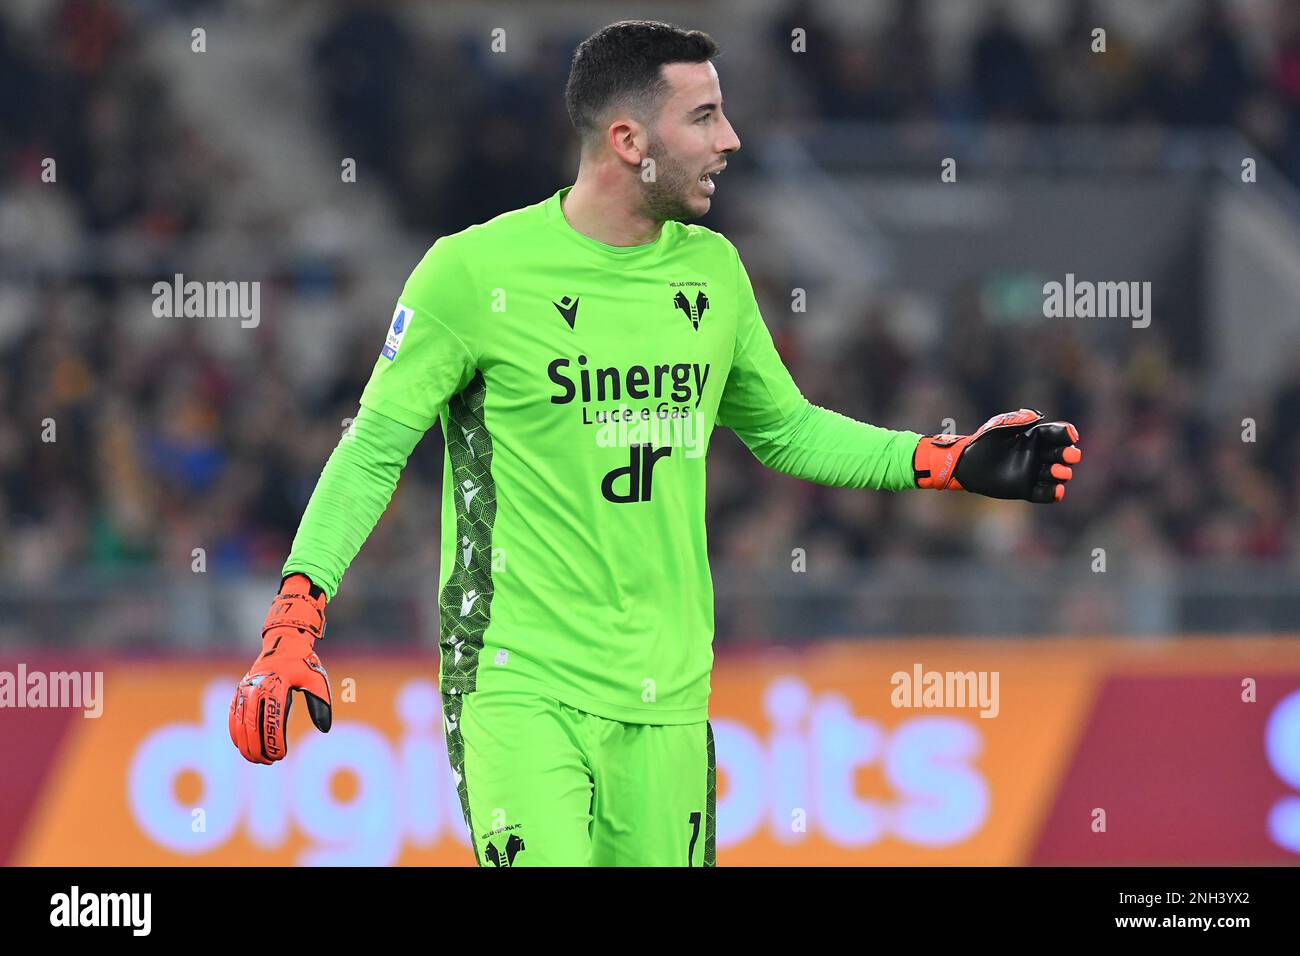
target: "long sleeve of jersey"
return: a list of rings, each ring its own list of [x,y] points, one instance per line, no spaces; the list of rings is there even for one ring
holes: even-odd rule
[[[339,442],[327,461],[310,498],[281,575],[293,573],[304,573],[333,600],[345,571],[385,511],[404,466],[423,433],[363,406],[356,416],[350,433]]]
[[[762,317],[744,266],[737,255],[737,293],[741,312],[738,322],[735,358],[721,398],[717,422],[732,429],[763,465],[792,476],[830,486],[900,490],[916,488],[911,458],[921,436],[917,432],[892,430],[865,423],[813,404],[804,397],[781,360]]]
[[[466,317],[472,315],[472,285],[466,281],[464,265],[445,237],[435,242],[405,284],[381,351],[360,399],[360,408],[350,435],[339,443],[325,465],[304,514],[282,573],[304,572],[333,599],[345,571],[385,511],[408,457],[449,399],[469,381],[477,360],[464,342],[472,339]],[[436,311],[430,306],[435,300],[442,307]]]

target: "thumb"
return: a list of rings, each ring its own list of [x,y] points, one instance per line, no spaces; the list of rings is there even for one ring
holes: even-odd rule
[[[1037,438],[1047,447],[1055,447],[1066,446],[1077,443],[1079,439],[1078,431],[1072,423],[1061,421],[1039,423],[1029,429],[1028,433]]]
[[[304,660],[308,669],[297,687],[303,692],[307,704],[308,712],[313,722],[321,732],[328,732],[332,724],[332,696],[327,674],[316,655],[312,654]]]
[[[328,700],[319,697],[304,688],[303,693],[305,697],[309,715],[317,728],[322,732],[329,732],[332,725],[332,708]]]

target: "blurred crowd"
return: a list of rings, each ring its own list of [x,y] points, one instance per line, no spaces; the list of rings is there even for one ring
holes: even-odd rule
[[[790,60],[811,94],[817,117],[892,122],[1080,124],[1126,125],[1152,132],[1197,128],[1235,127],[1293,181],[1300,181],[1300,6],[1290,3],[1252,4],[1257,20],[1248,25],[1239,14],[1247,5],[1208,0],[1166,8],[1171,14],[1153,42],[1138,46],[1101,11],[1113,8],[1087,0],[1066,3],[1062,27],[1046,38],[1027,34],[1004,5],[995,2],[972,35],[969,48],[957,55],[957,81],[949,82],[953,64],[943,60],[921,3],[899,3],[893,21],[867,35],[842,36],[819,4],[799,1],[773,25],[772,47],[788,46],[791,29],[803,25],[829,53]],[[1105,37],[1093,36],[1098,27],[1105,27]]]
[[[716,436],[710,470],[710,542],[720,565],[739,570],[786,565],[795,546],[824,563],[970,556],[1031,564],[1089,554],[1101,542],[1149,562],[1233,558],[1300,563],[1300,370],[1257,410],[1258,440],[1244,443],[1239,415],[1207,419],[1197,400],[1197,373],[1156,330],[1122,352],[1103,352],[1062,326],[1011,329],[989,321],[975,286],[942,303],[953,332],[938,352],[910,346],[884,303],[845,318],[845,340],[832,354],[810,347],[796,321],[770,321],[786,361],[810,400],[876,424],[933,433],[948,416],[966,433],[997,412],[1029,404],[1080,426],[1084,459],[1063,508],[1031,509],[959,496],[866,494],[814,486],[763,470],[733,436]],[[0,281],[0,577],[45,585],[76,569],[187,568],[202,545],[210,572],[276,572],[284,559],[307,498],[371,370],[378,346],[374,316],[336,344],[338,359],[318,375],[302,376],[293,339],[275,320],[301,297],[321,294],[293,274],[272,278],[254,348],[232,359],[189,324],[142,341],[131,333],[141,279],[97,258],[69,274],[7,267]],[[1280,3],[1271,57],[1252,56],[1215,3],[1157,49],[1142,56],[1113,29],[1105,59],[1088,55],[1089,6],[1078,3],[1066,31],[1051,44],[1031,40],[996,12],[977,33],[961,80],[947,81],[913,3],[900,3],[895,21],[862,40],[843,40],[817,5],[786,7],[769,25],[770,54],[797,91],[739,132],[755,136],[809,102],[816,117],[885,120],[1081,122],[1236,126],[1295,180],[1300,176],[1300,5]],[[38,44],[20,41],[0,10],[0,266],[10,252],[75,256],[84,238],[154,248],[157,276],[170,277],[166,249],[207,229],[230,162],[182,113],[165,77],[142,52],[141,34],[175,10],[118,0],[64,0],[51,6]],[[379,171],[401,227],[433,237],[545,197],[572,178],[570,136],[561,93],[576,35],[547,38],[526,70],[500,76],[479,43],[457,38],[428,53],[396,5],[343,2],[309,41],[324,134],[362,147],[357,159]],[[442,446],[435,429],[416,451],[390,510],[358,560],[365,564],[435,559]],[[792,23],[805,27],[831,50],[828,54],[783,60]],[[786,298],[780,276],[753,274],[769,317]],[[334,264],[326,289],[349,288],[367,263]],[[57,190],[41,188],[42,157],[63,156]],[[430,126],[430,83],[456,93],[437,103],[451,118]],[[704,224],[727,232],[725,201]]]

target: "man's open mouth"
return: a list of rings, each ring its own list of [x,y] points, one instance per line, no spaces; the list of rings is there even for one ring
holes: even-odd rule
[[[706,192],[711,194],[715,187],[712,177],[722,172],[725,168],[725,164],[701,175],[699,182],[703,185]]]
[[[728,167],[725,163],[717,168],[708,170],[708,172],[699,177],[699,181],[707,183],[711,186],[714,181],[714,177]]]

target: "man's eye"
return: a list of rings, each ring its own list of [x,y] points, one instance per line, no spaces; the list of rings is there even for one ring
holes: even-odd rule
[[[698,124],[712,118],[712,113],[707,113],[696,119],[696,123]]]

